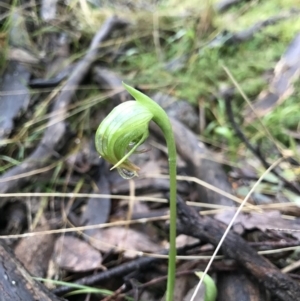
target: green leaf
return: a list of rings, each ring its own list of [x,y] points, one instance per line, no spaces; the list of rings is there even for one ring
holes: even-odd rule
[[[217,297],[217,288],[215,284],[213,279],[208,275],[206,274],[203,281],[206,286],[205,293],[205,301],[215,301]],[[195,275],[202,279],[204,273],[202,272],[195,272]]]

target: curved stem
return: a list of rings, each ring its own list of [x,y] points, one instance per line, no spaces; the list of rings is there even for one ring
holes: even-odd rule
[[[164,110],[155,103],[155,105],[159,107],[155,109],[153,120],[159,126],[163,132],[164,136],[166,140],[168,151],[169,170],[170,184],[170,202],[169,206],[170,210],[170,219],[169,238],[169,242],[170,246],[169,249],[168,272],[168,276],[166,296],[166,301],[173,301],[173,296],[175,283],[176,265],[176,233],[177,211],[177,204],[176,200],[177,196],[177,186],[176,175],[177,177],[176,162],[177,156],[175,140],[170,120]]]

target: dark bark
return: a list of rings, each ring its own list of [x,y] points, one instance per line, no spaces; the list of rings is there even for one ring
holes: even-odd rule
[[[16,258],[11,250],[0,240],[0,301],[60,301],[64,300],[56,296],[51,292],[43,285],[32,278],[27,271],[23,266]]]

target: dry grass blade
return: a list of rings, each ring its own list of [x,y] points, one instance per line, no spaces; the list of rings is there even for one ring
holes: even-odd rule
[[[197,185],[201,185],[226,197],[240,204],[242,203],[242,200],[239,198],[216,187],[206,182],[195,177],[185,176],[176,176],[177,180],[185,181],[189,181],[199,184]],[[170,177],[168,175],[154,174],[148,174],[144,176],[147,177],[162,178],[166,179]],[[256,211],[261,211],[261,209],[258,209],[255,205],[247,204],[247,208],[248,207]]]

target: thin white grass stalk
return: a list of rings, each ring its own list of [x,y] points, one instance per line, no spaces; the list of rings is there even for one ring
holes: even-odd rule
[[[5,198],[20,197],[18,198],[24,197],[22,198],[29,197],[52,197],[73,198],[77,197],[86,198],[97,198],[101,199],[105,198],[118,199],[128,200],[130,196],[120,195],[103,194],[91,193],[71,193],[51,192],[47,193],[33,192],[28,192],[24,193],[23,192],[19,193],[0,193],[0,198]],[[133,198],[137,201],[148,201],[162,203],[168,203],[167,199],[163,198],[154,197],[148,196],[133,196]],[[216,208],[215,206],[211,206],[210,208]]]
[[[221,247],[226,237],[234,223],[236,219],[240,213],[242,209],[252,194],[261,182],[265,176],[283,160],[283,158],[281,158],[277,160],[265,171],[254,185],[245,198],[234,215],[226,230],[223,235],[214,252],[204,272],[202,277],[199,282],[190,301],[194,301],[205,277],[214,260],[214,259]]]
[[[0,179],[0,183],[7,182],[18,179],[22,178],[27,177],[38,174],[43,173],[52,169],[56,167],[58,163],[59,162],[56,162],[52,164],[42,168],[27,172],[19,174],[19,175],[7,177]],[[0,144],[1,146],[1,142]],[[2,194],[4,195],[6,194]],[[6,196],[2,196],[4,197]]]
[[[207,154],[203,154],[198,157],[201,158],[209,160],[213,162],[217,162],[223,164],[233,167],[239,167],[239,164],[227,160],[222,158],[215,158]],[[160,150],[166,154],[167,152],[167,151],[166,147],[159,143],[155,141],[150,141],[150,145]],[[223,147],[216,145],[222,150],[227,150],[228,152],[228,149],[224,147],[222,148]],[[202,139],[197,139],[201,142],[198,143],[202,142]],[[210,142],[209,142],[209,143],[213,144]]]
[[[164,216],[148,218],[144,218],[128,221],[118,221],[109,223],[105,223],[93,225],[75,227],[62,229],[47,230],[43,231],[34,232],[19,234],[6,235],[2,235],[1,234],[0,239],[19,238],[31,237],[40,235],[44,235],[57,234],[71,232],[80,232],[91,229],[102,229],[117,226],[124,226],[130,224],[137,224],[141,223],[143,224],[147,222],[164,220],[168,220],[169,219],[169,215],[164,215]]]
[[[262,255],[266,255],[279,253],[286,252],[294,251],[300,248],[300,246],[294,246],[292,247],[287,247],[278,249],[268,250],[259,251],[258,254]]]
[[[80,106],[75,106],[74,105],[75,109],[66,114],[62,110],[54,112],[55,113],[51,118],[57,117],[56,118],[56,119],[46,124],[39,127],[37,127],[36,132],[40,131],[44,129],[67,119],[75,115],[92,107],[98,103],[99,103],[107,99],[108,97],[107,93],[106,95],[102,95],[95,97],[92,98],[94,99],[85,105],[84,107],[81,102]],[[115,94],[115,93],[116,92],[112,93]]]
[[[41,197],[50,197],[73,198],[89,198],[91,197],[101,199],[109,198],[114,199],[128,200],[130,198],[128,196],[124,195],[99,194],[93,193],[73,193],[49,192],[45,193],[41,192],[28,192],[24,193],[22,192],[20,193],[0,193],[0,198],[14,198],[12,197],[21,198],[25,198],[30,197],[34,198]],[[186,201],[186,204],[190,206],[208,208],[213,210],[207,211],[207,210],[199,212],[204,215],[211,214],[215,214],[219,212],[223,212],[225,210],[231,210],[235,208],[229,206],[214,204],[210,204],[199,202]],[[168,199],[153,196],[149,196],[133,196],[135,201],[151,202],[162,203],[168,203]],[[293,203],[275,203],[277,204],[258,205],[254,205],[258,208],[266,210],[275,209],[280,209],[284,206],[289,207],[299,207]],[[294,219],[295,216],[286,215],[282,215],[282,218],[289,219]],[[251,208],[243,208],[243,211],[252,211]],[[283,231],[288,229],[276,229],[275,230],[279,231],[279,230]]]
[[[264,255],[269,255],[278,253],[294,251],[300,248],[300,246],[292,246],[294,247],[289,247],[277,249],[267,250],[262,251],[258,251],[257,254]],[[177,255],[176,258],[178,260],[210,260],[212,256],[208,255]],[[151,253],[143,253],[143,257],[144,256],[159,258],[168,259],[168,255],[164,255]],[[218,255],[216,256],[215,256],[214,260],[219,260],[224,258],[224,256],[222,255]]]
[[[89,108],[97,103],[106,99],[109,97],[114,95],[122,91],[120,88],[119,90],[115,91],[112,93],[106,93],[105,95],[95,96],[88,98],[85,100],[75,104],[68,106],[69,110],[76,109],[83,107],[84,109]],[[29,121],[25,123],[25,127],[28,127],[33,125],[39,122],[55,117],[64,111],[61,109],[44,115]],[[51,93],[54,95],[49,95],[52,97],[48,97],[48,101],[54,98],[62,89],[60,90],[54,91],[52,91],[56,93]]]
[[[217,187],[195,177],[187,176],[179,176],[177,175],[176,179],[179,180],[186,181],[190,181],[198,184],[218,193],[219,194],[224,196],[240,204],[241,204],[243,200],[229,193],[225,192]],[[168,179],[169,177],[168,175],[156,174],[148,174],[143,176],[146,178],[163,178]],[[251,208],[256,211],[262,211],[262,210],[251,204],[247,204],[248,207]]]
[[[126,195],[114,195],[108,194],[86,193],[77,193],[73,192],[69,193],[53,192],[21,192],[19,193],[0,193],[0,198],[11,198],[15,197],[19,198],[34,197],[50,197],[73,198],[95,198],[102,199],[106,198],[117,199],[128,200],[130,197]],[[230,206],[227,206],[214,204],[210,204],[198,202],[192,202],[190,201],[186,203],[190,206],[203,207],[213,209],[225,210],[226,209],[234,209]],[[134,196],[130,196],[136,201],[152,202],[163,203],[168,203],[168,199],[156,197],[149,195],[151,196]]]
[[[11,198],[15,197],[19,198],[23,198],[32,197],[30,198],[39,197],[50,197],[73,198],[89,198],[91,197],[101,199],[109,198],[114,199],[128,200],[131,197],[124,195],[98,194],[94,193],[78,193],[70,192],[72,193],[50,192],[46,193],[40,192],[28,192],[24,193],[0,193],[0,198]],[[200,214],[204,215],[215,214],[222,212],[226,210],[231,210],[235,208],[229,206],[213,204],[209,204],[200,202],[194,202],[188,201],[186,205],[197,207],[209,208],[213,210],[210,210],[201,211]],[[162,203],[168,203],[168,199],[151,196],[131,196],[136,201],[151,202]],[[254,206],[260,209],[279,209],[283,206],[293,207],[297,207],[297,205],[290,203],[277,203],[279,204],[257,205]],[[296,217],[287,215],[282,215],[282,218],[289,219],[293,219]],[[243,208],[244,212],[252,211],[252,208]],[[258,213],[263,213],[262,211]]]

